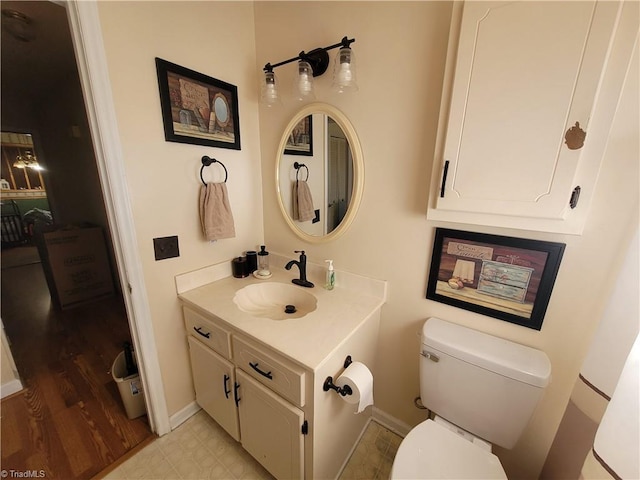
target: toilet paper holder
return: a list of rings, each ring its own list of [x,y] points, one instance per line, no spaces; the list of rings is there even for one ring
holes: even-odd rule
[[[333,378],[329,375],[325,380],[323,387],[323,391],[327,392],[332,389],[342,396],[351,395],[353,394],[352,388],[348,385],[341,387],[336,386],[333,382]],[[352,359],[350,355],[345,358],[344,365],[345,370],[352,362]]]

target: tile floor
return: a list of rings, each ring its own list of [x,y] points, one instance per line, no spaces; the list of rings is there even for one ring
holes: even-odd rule
[[[272,476],[234,441],[234,440],[202,410],[172,432],[154,441],[105,476],[105,480],[155,479],[234,480],[248,479],[265,480],[273,480]],[[389,477],[391,466],[401,440],[398,435],[372,421],[369,425],[343,472],[339,480],[383,480]]]

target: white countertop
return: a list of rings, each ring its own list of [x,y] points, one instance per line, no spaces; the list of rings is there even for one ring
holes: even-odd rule
[[[213,315],[244,334],[275,349],[295,362],[312,370],[317,369],[329,355],[378,309],[384,304],[386,297],[386,282],[366,278],[342,272],[338,274],[338,284],[331,292],[323,288],[324,280],[315,275],[308,275],[309,280],[315,283],[315,288],[296,287],[313,294],[317,299],[317,309],[301,318],[278,320],[256,317],[242,311],[233,301],[236,291],[250,284],[266,282],[275,282],[293,285],[290,280],[297,277],[298,271],[296,267],[291,270],[272,269],[273,276],[267,280],[256,279],[252,276],[241,278],[228,277],[179,293],[179,297],[183,304]],[[344,287],[339,285],[341,277]],[[374,288],[368,288],[373,284]]]

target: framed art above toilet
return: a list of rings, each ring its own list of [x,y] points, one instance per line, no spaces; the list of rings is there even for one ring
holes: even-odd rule
[[[436,228],[436,232],[426,295],[427,299],[436,301],[534,329],[540,331],[566,244],[456,230]]]

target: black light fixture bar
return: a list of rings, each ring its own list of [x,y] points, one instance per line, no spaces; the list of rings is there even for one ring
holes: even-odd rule
[[[266,72],[272,72],[274,68],[290,63],[301,60],[306,61],[311,65],[314,77],[321,75],[325,72],[329,64],[328,51],[340,47],[344,47],[349,48],[351,44],[355,42],[355,38],[349,40],[346,35],[340,42],[323,48],[317,48],[307,53],[303,51],[296,57],[273,64],[269,63],[265,64],[263,70]]]

